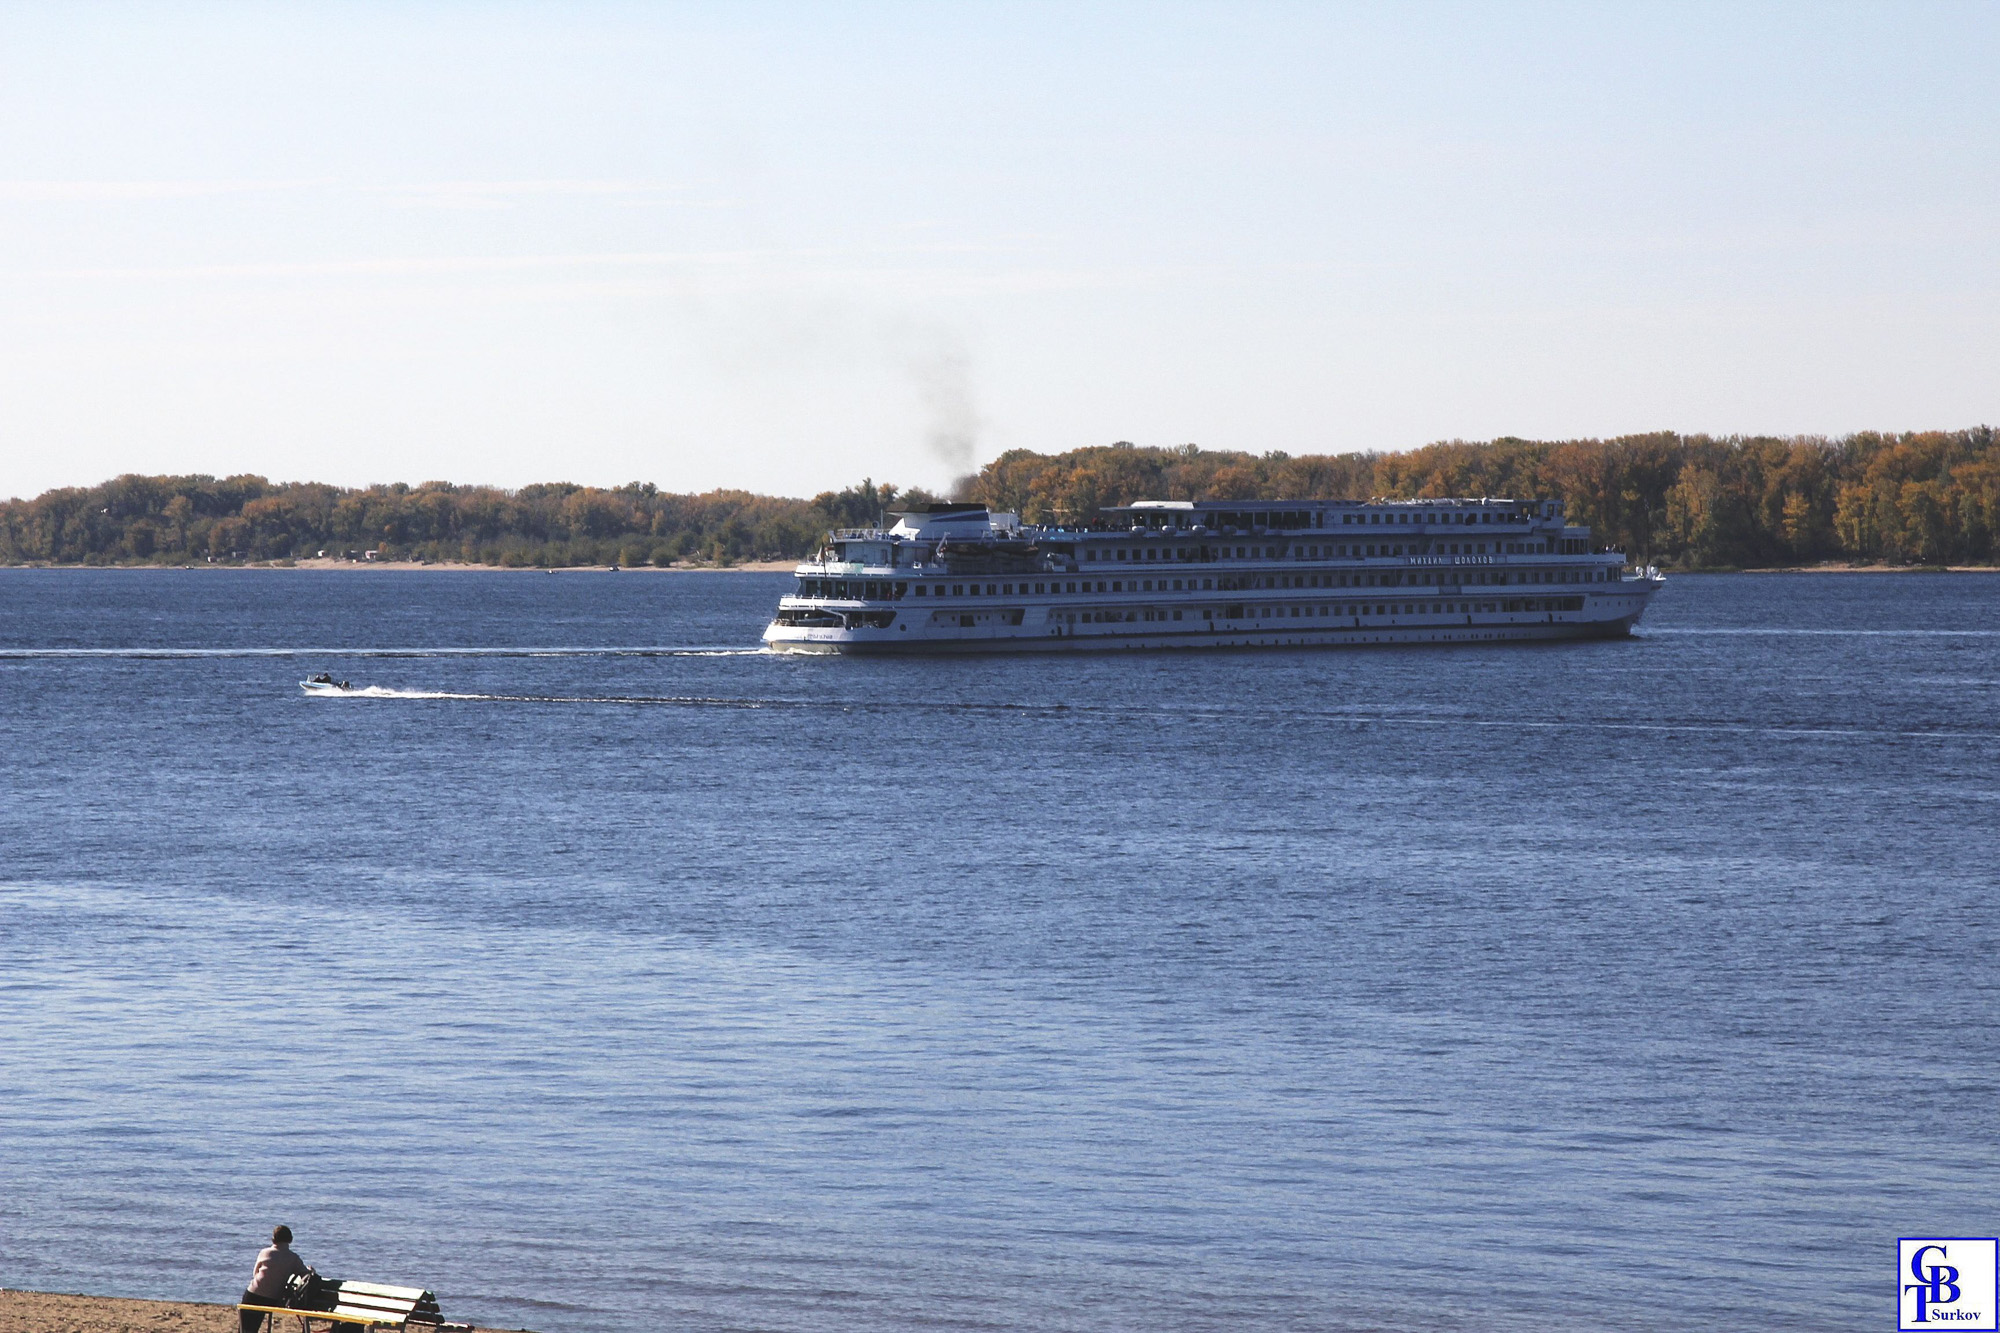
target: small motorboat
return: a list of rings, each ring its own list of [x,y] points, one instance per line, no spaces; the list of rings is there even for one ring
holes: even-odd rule
[[[351,682],[344,680],[336,681],[327,673],[323,673],[299,682],[301,689],[309,694],[342,694],[352,690]]]

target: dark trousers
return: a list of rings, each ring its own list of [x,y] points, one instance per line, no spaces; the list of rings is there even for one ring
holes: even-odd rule
[[[263,1311],[240,1310],[239,1315],[239,1333],[258,1333],[269,1316]],[[263,1297],[246,1290],[239,1304],[283,1305],[283,1297]]]

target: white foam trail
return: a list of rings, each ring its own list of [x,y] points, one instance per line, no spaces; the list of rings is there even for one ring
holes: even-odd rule
[[[429,700],[554,704],[638,705],[756,709],[771,707],[798,707],[800,702],[791,700],[696,696],[569,696],[479,693],[428,690],[409,690],[375,686],[331,690],[323,689],[302,692],[302,697],[312,699],[374,699]]]
[[[338,691],[331,695],[320,694],[307,697],[351,697],[374,698],[483,700],[495,697],[481,694],[441,691],[403,690],[377,686],[368,686],[360,688]]]

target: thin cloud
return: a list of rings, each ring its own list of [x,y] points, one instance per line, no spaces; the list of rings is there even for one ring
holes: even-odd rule
[[[326,187],[326,181],[201,181],[145,180],[141,181],[21,180],[0,180],[0,200],[11,202],[124,203],[137,201],[199,198],[260,193],[276,193]]]
[[[730,270],[758,269],[789,280],[812,274],[822,278],[849,281],[907,278],[932,282],[940,280],[939,269],[910,266],[913,255],[955,260],[994,253],[981,247],[955,244],[859,251],[837,248],[756,249],[493,255],[436,255],[215,264],[68,267],[59,269],[13,270],[17,276],[66,279],[278,279],[305,277],[390,277],[493,273],[525,273],[627,269]],[[871,257],[887,262],[867,264]]]
[[[740,205],[741,200],[712,196],[689,188],[656,181],[629,179],[529,179],[521,180],[470,180],[382,184],[362,187],[360,192],[410,207],[468,210],[496,210],[539,201],[587,200],[615,206],[665,206],[696,209],[716,209]]]
[[[312,190],[371,197],[388,197],[453,206],[535,198],[594,198],[620,200],[661,200],[697,206],[722,206],[734,201],[707,196],[688,187],[641,179],[542,179],[422,181],[357,183],[325,178],[277,180],[84,180],[28,179],[0,180],[0,200],[15,202],[119,203]]]
[[[83,268],[42,271],[41,276],[68,278],[208,278],[241,279],[334,276],[417,276],[466,273],[544,271],[583,268],[630,267],[678,267],[736,265],[773,256],[762,252],[651,252],[497,256],[440,256],[212,265]]]

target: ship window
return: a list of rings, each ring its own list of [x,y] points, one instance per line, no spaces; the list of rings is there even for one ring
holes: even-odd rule
[[[953,585],[952,591],[954,596],[959,596],[964,594],[964,585]]]
[[[921,597],[927,595],[926,586],[920,583],[915,587],[914,592],[916,596]]]
[[[1095,561],[1098,557],[1098,552],[1093,549],[1086,549],[1085,556],[1086,560]]]
[[[1183,590],[1183,580],[1179,579],[1175,579],[1173,582],[1173,590]]]
[[[1321,617],[1325,617],[1329,615],[1329,607],[1325,605],[1320,605],[1318,613]]]
[[[995,595],[995,585],[989,584],[985,586],[985,593],[989,596]]]
[[[1077,584],[1074,582],[1069,582],[1066,586],[1066,592],[1074,594],[1077,590]]]

